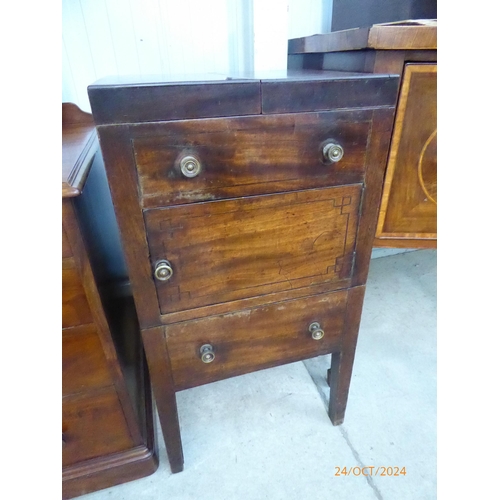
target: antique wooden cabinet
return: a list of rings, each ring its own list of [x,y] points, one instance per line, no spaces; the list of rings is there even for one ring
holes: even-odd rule
[[[62,226],[62,462],[63,498],[69,498],[151,474],[156,470],[158,464],[155,447],[151,400],[145,365],[140,367],[140,353],[131,366],[125,366],[135,388],[133,392],[129,390],[109,324],[95,280],[79,215],[78,200],[90,193],[82,192],[98,143],[91,115],[82,112],[74,104],[64,103],[63,107]],[[131,313],[119,309],[119,316]],[[110,314],[111,322],[116,315]]]
[[[106,79],[88,88],[123,242],[158,409],[172,471],[177,472],[184,468],[175,393],[201,384],[332,352],[330,415],[333,424],[340,424],[344,417],[366,281],[378,211],[399,80],[398,76],[335,72],[300,71],[262,76],[231,77],[213,75],[196,81],[179,81]]]
[[[412,20],[376,25],[289,40],[289,67],[361,71],[380,73],[395,73],[401,75],[401,83],[384,185],[384,189],[374,246],[417,248],[436,247],[437,243],[437,24],[435,20]]]

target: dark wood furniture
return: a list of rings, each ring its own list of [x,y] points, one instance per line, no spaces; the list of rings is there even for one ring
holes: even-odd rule
[[[399,81],[398,76],[302,71],[275,75],[239,77],[213,76],[206,81],[104,80],[88,87],[123,243],[162,427],[172,472],[183,470],[183,459],[175,392],[213,381],[332,352],[330,417],[334,424],[343,423],[365,288]]]
[[[332,19],[331,32],[356,28],[368,27],[376,24],[393,22],[397,22],[403,19],[433,19],[437,18],[437,0],[333,0],[332,5]]]
[[[93,193],[81,194],[98,145],[95,127],[91,116],[68,102],[62,105],[62,368],[62,462],[63,498],[69,498],[152,474],[158,465],[155,447],[150,389],[144,372],[145,362],[141,367],[139,355],[135,361],[135,366],[124,366],[136,387],[133,397],[128,389],[108,320],[100,297],[87,250],[86,239],[80,223],[78,200]],[[125,331],[115,319],[119,301],[114,300],[114,311],[106,311],[117,333],[124,335]],[[130,306],[125,314],[131,315]]]
[[[389,157],[387,166],[383,196],[374,245],[381,247],[425,248],[437,246],[437,24],[434,20],[422,21],[411,21],[383,24],[289,40],[289,67],[337,70],[362,71],[377,73],[395,73],[401,75],[401,83]]]

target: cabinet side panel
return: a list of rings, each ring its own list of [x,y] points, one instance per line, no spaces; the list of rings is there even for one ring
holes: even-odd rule
[[[111,126],[98,128],[106,171],[124,250],[126,262],[131,283],[139,319],[142,328],[156,325],[160,323],[160,316],[155,287],[153,282],[145,229],[138,191],[138,182],[131,142],[127,126]]]

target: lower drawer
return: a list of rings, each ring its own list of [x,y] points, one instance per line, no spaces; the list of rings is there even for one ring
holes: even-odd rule
[[[171,363],[174,382],[176,390],[180,390],[253,371],[328,353],[339,346],[343,327],[347,296],[347,290],[345,290],[277,303],[266,306],[170,325],[165,328],[167,346]],[[205,346],[206,358],[203,362],[201,349]]]
[[[95,324],[83,325],[68,329],[62,330],[62,392],[63,396],[74,394],[94,389],[113,385],[113,380],[109,370],[104,352]]]
[[[109,388],[78,396],[63,398],[62,409],[63,437],[62,460],[63,467],[85,460],[125,450],[134,446],[131,439],[119,399],[114,388]]]

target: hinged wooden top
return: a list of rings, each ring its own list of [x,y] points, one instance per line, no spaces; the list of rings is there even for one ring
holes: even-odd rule
[[[336,52],[367,49],[386,50],[437,50],[437,20],[407,20],[390,23],[376,24],[370,27],[356,28],[288,40],[288,54]]]
[[[394,106],[398,87],[398,75],[375,74],[336,71],[285,70],[275,72],[238,74],[190,76],[184,78],[140,77],[120,77],[103,79],[90,86],[88,90],[93,115],[96,125],[130,124],[161,121],[299,112],[321,111],[342,108],[356,108],[376,106]]]
[[[78,196],[81,192],[93,158],[97,150],[98,144],[94,123],[91,114],[83,112],[75,104],[69,103],[62,103],[62,198]]]

